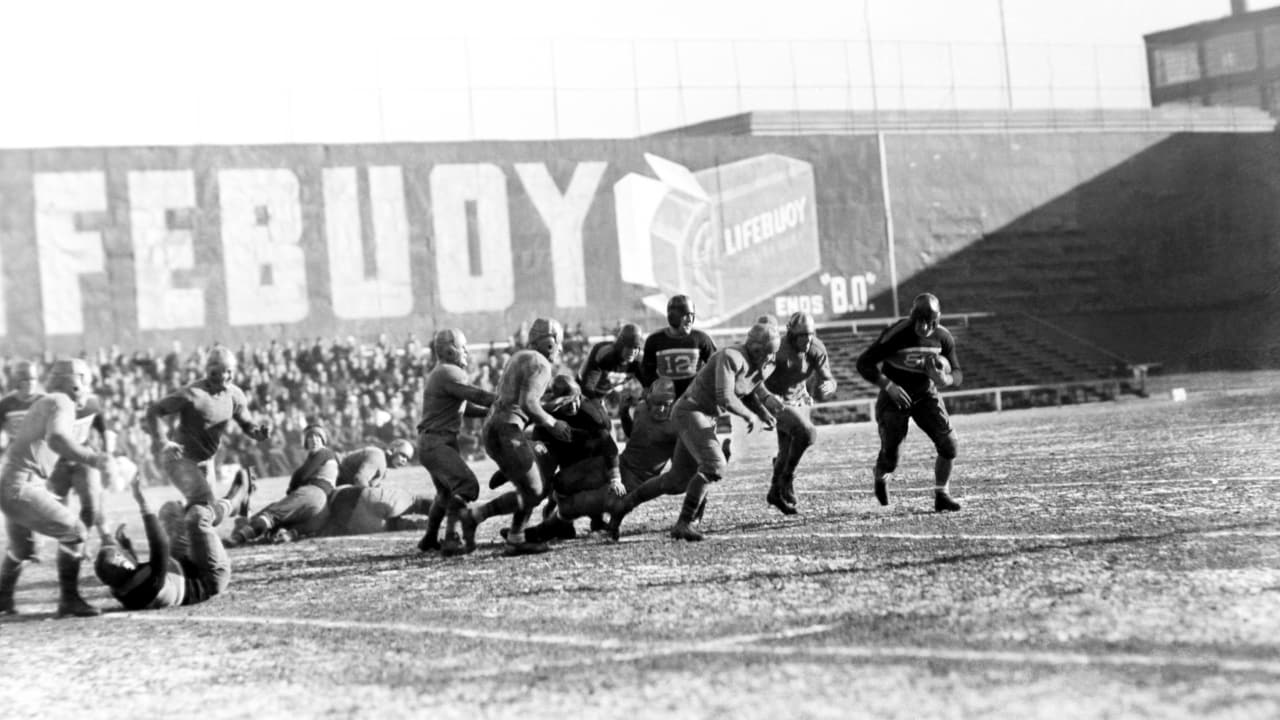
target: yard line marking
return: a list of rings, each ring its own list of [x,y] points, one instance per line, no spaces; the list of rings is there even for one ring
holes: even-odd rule
[[[520,642],[598,650],[623,650],[617,655],[553,662],[509,664],[494,670],[459,674],[461,678],[475,678],[556,668],[570,668],[607,662],[620,663],[655,657],[686,654],[765,655],[780,657],[819,657],[856,660],[954,661],[965,662],[1087,667],[1091,666],[1208,669],[1229,672],[1280,675],[1280,662],[1245,658],[1129,653],[1110,654],[1062,651],[1034,651],[962,649],[898,646],[849,645],[818,647],[809,646],[797,647],[760,644],[826,632],[839,626],[827,624],[788,629],[776,632],[733,636],[688,642],[640,642],[609,638],[597,638],[505,632],[464,628],[349,620],[339,621],[310,618],[163,615],[135,612],[106,614],[105,618],[177,623],[246,624],[277,626],[302,626],[343,630],[371,630],[410,634],[448,635],[470,639]]]
[[[1007,484],[966,482],[962,479],[953,479],[953,484],[962,488],[990,490],[994,493],[1010,491],[1024,493],[1052,488],[1094,487],[1104,485],[1118,488],[1128,485],[1154,485],[1217,484],[1225,482],[1269,482],[1280,481],[1280,476],[1261,475],[1252,476],[1158,478],[1113,478],[1095,481],[1050,482],[1046,483],[1025,482],[1014,479]],[[798,490],[802,495],[843,494],[858,493],[863,489],[860,484],[842,488],[810,488],[801,486]],[[932,485],[909,487],[891,482],[890,487],[894,492],[913,493],[930,493],[935,491]],[[741,496],[757,494],[758,490],[733,489],[716,493],[720,496]],[[865,485],[870,486],[869,477]]]
[[[706,534],[707,540],[722,540],[755,539],[774,540],[781,538],[832,539],[910,539],[935,540],[1017,541],[1021,540],[1076,541],[1136,541],[1166,539],[1166,534],[1135,534],[1057,533],[995,534],[971,533],[959,530],[953,533],[865,532],[794,532],[738,533],[730,532]],[[1280,537],[1280,530],[1189,530],[1178,533],[1187,536],[1212,537],[1250,537],[1273,538]]]
[[[824,657],[869,660],[896,659],[922,661],[947,660],[966,662],[976,662],[1088,667],[1093,666],[1124,667],[1215,669],[1219,671],[1280,675],[1280,662],[1255,659],[1230,658],[1206,656],[1188,657],[1181,655],[1125,653],[1105,654],[1078,652],[977,650],[967,649],[858,646],[808,647],[749,646],[731,648],[705,647],[702,652],[727,653],[751,653],[777,656]]]
[[[157,615],[139,612],[108,614],[104,617],[139,620],[153,622],[188,622],[212,624],[242,624],[276,626],[300,626],[339,630],[370,630],[405,634],[454,636],[467,639],[488,640],[574,647],[609,649],[636,645],[614,639],[595,639],[571,636],[479,630],[459,627],[351,620],[328,620],[317,618],[296,618],[261,616],[233,616]]]
[[[230,616],[160,615],[141,612],[108,613],[104,617],[159,622],[266,625],[275,627],[294,626],[341,630],[371,630],[406,634],[454,636],[467,639],[523,642],[531,644],[597,649],[641,648],[645,652],[670,647],[683,652],[689,643],[659,643],[631,641],[609,638],[481,630],[452,626],[439,626],[399,623],[262,616]],[[771,632],[728,636],[701,642],[709,647],[789,639],[827,632],[839,626],[832,624],[820,624]]]

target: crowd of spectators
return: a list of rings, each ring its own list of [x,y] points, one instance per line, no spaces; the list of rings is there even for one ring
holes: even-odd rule
[[[261,477],[288,475],[303,459],[302,431],[312,421],[328,426],[332,446],[340,452],[370,445],[385,446],[397,438],[415,440],[426,376],[435,364],[430,344],[411,335],[398,343],[384,334],[372,342],[355,339],[272,340],[264,344],[245,344],[239,347],[236,382],[249,397],[253,414],[270,421],[273,429],[268,439],[256,442],[233,427],[217,460],[250,467]],[[132,458],[149,482],[162,482],[151,455],[151,440],[142,423],[148,406],[172,391],[203,377],[206,347],[185,348],[177,341],[168,350],[140,349],[129,354],[115,346],[81,354],[95,369],[94,391],[101,398],[106,426],[115,439],[115,453]],[[472,346],[471,381],[491,391],[511,353],[527,344],[528,324],[523,324],[505,341]],[[565,335],[563,364],[576,372],[591,344],[580,324]],[[37,360],[45,370],[55,358],[48,354],[41,358],[3,357],[0,372],[0,391],[12,390],[11,371],[18,360]],[[464,451],[474,459],[483,456],[476,438],[478,422],[468,422],[463,434]]]

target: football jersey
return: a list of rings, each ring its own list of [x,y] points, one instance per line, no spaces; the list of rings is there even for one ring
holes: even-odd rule
[[[639,359],[624,363],[614,349],[614,341],[604,341],[593,346],[583,367],[579,380],[583,395],[589,398],[597,398],[606,396],[615,391],[620,390],[631,376],[640,377],[641,369]]]
[[[914,324],[909,317],[885,329],[877,339],[859,356],[856,365],[859,374],[873,384],[880,372],[915,397],[935,389],[933,382],[926,373],[925,364],[928,359],[938,356],[945,357],[950,363],[953,371],[958,371],[960,367],[953,336],[947,329],[939,325],[930,337],[921,337],[915,332]]]
[[[24,397],[19,395],[18,391],[12,391],[0,398],[0,427],[8,436],[10,440],[15,436],[22,423],[28,409],[42,395],[38,393],[33,393]]]
[[[704,332],[693,328],[688,336],[676,336],[669,333],[667,328],[651,333],[645,341],[641,366],[641,381],[649,391],[649,396],[652,401],[659,403],[669,402],[681,396],[693,381],[699,370],[717,350],[714,341]]]
[[[807,380],[815,374],[822,381],[834,379],[830,369],[827,351],[824,344],[817,337],[813,338],[807,351],[801,354],[794,348],[785,334],[780,348],[774,359],[773,369],[765,382],[765,388],[788,404],[799,405],[808,404],[810,399],[807,389]]]

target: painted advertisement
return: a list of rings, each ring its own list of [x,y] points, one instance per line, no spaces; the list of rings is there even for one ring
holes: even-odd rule
[[[887,285],[885,235],[874,137],[808,138],[724,138],[391,145],[80,149],[0,152],[0,337],[13,352],[72,351],[106,345],[159,346],[175,338],[196,343],[387,333],[425,336],[438,327],[460,326],[477,341],[502,341],[523,321],[546,314],[595,334],[628,320],[657,328],[670,294],[691,295],[704,328],[748,323],[761,313],[813,312],[820,320],[886,314],[871,299]]]

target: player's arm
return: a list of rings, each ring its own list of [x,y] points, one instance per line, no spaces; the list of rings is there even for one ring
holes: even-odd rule
[[[601,344],[591,353],[584,364],[583,371],[579,382],[583,396],[592,399],[603,397],[604,394],[598,391],[601,380],[605,374],[599,359],[612,351],[612,344]]]
[[[248,410],[247,400],[242,391],[237,387],[232,387],[232,399],[233,405],[232,418],[249,437],[259,441],[267,439],[271,433],[271,426],[267,421],[255,422]]]
[[[70,399],[61,394],[53,394],[54,405],[46,426],[45,438],[50,448],[63,458],[106,471],[111,456],[104,452],[97,452],[75,440],[73,423],[75,416],[75,409]]]
[[[167,416],[178,413],[192,402],[189,393],[185,388],[174,392],[150,405],[143,419],[143,427],[151,437],[153,451],[158,451],[167,445],[167,439],[162,434],[160,419]]]
[[[887,358],[890,352],[888,346],[884,341],[890,330],[886,330],[876,341],[859,355],[855,365],[857,372],[865,379],[880,388],[887,393],[897,406],[904,408],[911,406],[911,399],[907,391],[895,383],[882,372],[882,364]]]
[[[715,380],[715,393],[717,405],[724,407],[727,411],[744,419],[748,423],[749,428],[754,426],[757,416],[752,410],[748,408],[738,396],[735,391],[736,380],[739,373],[747,365],[744,358],[740,368],[733,360],[734,352],[727,351],[718,357],[713,368]]]
[[[964,375],[961,367],[953,338],[942,348],[942,356],[950,363],[950,381],[945,387],[955,387],[962,384]]]
[[[834,399],[837,387],[837,383],[830,366],[829,357],[824,346],[810,349],[810,363],[815,381],[815,401],[824,402]]]
[[[167,561],[170,550],[170,540],[159,522],[157,517],[150,507],[147,499],[142,489],[142,480],[140,472],[131,483],[131,491],[141,514],[146,535],[150,554],[148,564],[153,575],[158,574],[163,577],[167,570]]]
[[[656,343],[652,341],[653,336],[649,336],[644,344],[640,365],[640,370],[637,377],[646,392],[658,376],[657,371],[657,352]]]
[[[542,396],[552,380],[553,372],[549,364],[541,363],[530,363],[527,368],[528,374],[521,385],[520,394],[517,404],[533,422],[550,430],[556,438],[568,441],[571,436],[569,426],[563,421],[555,418],[542,406]]]
[[[444,392],[451,397],[461,400],[466,404],[464,411],[468,416],[474,416],[471,407],[480,407],[479,414],[483,415],[486,409],[494,403],[497,397],[495,393],[485,390],[466,381],[445,377]]]

